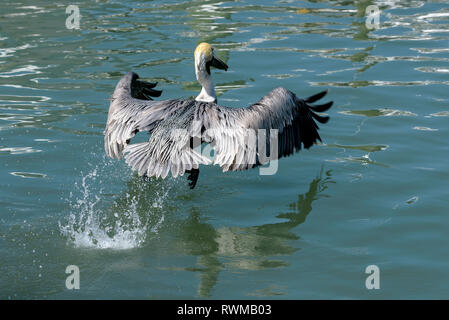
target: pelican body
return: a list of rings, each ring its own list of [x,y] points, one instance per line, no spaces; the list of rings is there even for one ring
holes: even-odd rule
[[[333,102],[317,105],[310,105],[326,95],[327,90],[305,99],[298,98],[293,92],[281,87],[275,88],[257,102],[248,107],[234,108],[218,105],[210,67],[227,70],[228,66],[216,56],[212,47],[206,43],[201,43],[194,52],[196,78],[202,86],[200,94],[194,99],[178,99],[153,101],[151,97],[159,97],[162,92],[153,88],[158,84],[141,81],[136,73],[130,72],[121,78],[116,87],[111,99],[106,127],[104,132],[105,151],[109,157],[119,159],[124,157],[127,164],[141,176],[165,178],[171,173],[173,177],[181,176],[188,172],[189,185],[193,189],[196,185],[199,173],[199,165],[218,164],[224,171],[236,171],[249,169],[266,163],[266,149],[270,150],[269,159],[284,157],[299,151],[303,147],[307,149],[317,142],[321,140],[316,122],[326,123],[330,117],[316,114],[330,109]],[[142,131],[151,133],[147,142],[129,144],[136,133]],[[216,157],[213,161],[200,151],[203,143],[209,144],[214,151]],[[270,138],[262,140],[261,136],[250,132],[263,131],[271,132]]]

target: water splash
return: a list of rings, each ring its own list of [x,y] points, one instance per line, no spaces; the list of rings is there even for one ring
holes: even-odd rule
[[[101,164],[97,165],[86,174],[82,174],[81,182],[75,182],[74,189],[67,200],[71,211],[65,222],[59,222],[59,228],[62,235],[68,239],[69,244],[79,248],[114,249],[119,250],[137,248],[142,246],[149,234],[157,233],[164,220],[163,210],[170,186],[166,184],[155,193],[148,190],[148,185],[140,179],[132,179],[128,184],[129,188],[111,203],[103,189],[111,185],[106,181],[110,176],[112,165],[105,160]]]

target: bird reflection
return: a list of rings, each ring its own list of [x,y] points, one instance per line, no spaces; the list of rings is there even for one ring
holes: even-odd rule
[[[166,219],[158,231],[158,237],[163,239],[166,248],[170,248],[177,252],[181,250],[184,254],[198,257],[195,266],[178,268],[163,268],[169,270],[180,270],[197,273],[201,276],[198,291],[199,297],[208,297],[217,283],[220,270],[260,270],[288,266],[289,262],[285,258],[300,249],[294,243],[301,238],[294,228],[305,222],[312,209],[312,204],[315,200],[327,196],[324,192],[333,181],[331,171],[326,171],[322,169],[317,177],[310,182],[308,191],[298,195],[296,200],[289,204],[286,211],[280,213],[275,217],[283,221],[281,222],[248,227],[228,226],[217,227],[206,221],[203,217],[203,208],[198,206],[193,203],[194,198],[180,197],[178,188],[163,181],[154,180],[150,183],[144,183],[141,178],[136,176],[128,182],[128,188],[120,197],[116,198],[110,211],[109,223],[113,224],[118,220],[123,220],[123,212],[129,211],[131,207],[139,216],[147,231],[147,246],[153,251],[151,240],[155,226],[160,225],[161,217]],[[187,217],[183,219],[180,213],[190,206]],[[132,221],[127,223],[122,221],[122,226],[132,224]],[[180,208],[178,201],[182,201],[184,207]],[[161,201],[161,205],[154,205]]]
[[[308,192],[299,194],[297,200],[289,204],[287,212],[278,214],[277,218],[287,220],[282,222],[250,227],[221,227],[217,228],[201,220],[198,208],[192,208],[189,216],[183,225],[180,236],[184,247],[188,254],[198,256],[196,268],[185,268],[185,270],[200,273],[200,281],[198,295],[202,297],[210,296],[212,289],[216,285],[219,273],[223,269],[248,270],[259,270],[269,268],[281,267],[290,265],[281,256],[290,255],[300,248],[292,246],[291,240],[301,239],[293,229],[304,222],[311,211],[313,201],[325,196],[323,193],[330,183],[334,183],[331,178],[331,171],[322,172],[310,183]],[[273,256],[279,256],[279,258],[273,260]]]

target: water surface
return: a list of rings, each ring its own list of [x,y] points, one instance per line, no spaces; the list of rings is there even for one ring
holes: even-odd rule
[[[448,170],[449,1],[184,1],[77,1],[81,13],[80,30],[68,30],[65,26],[67,1],[5,1],[0,3],[0,299],[113,298],[166,299],[195,298],[233,299],[252,298],[311,299],[448,298]],[[164,98],[193,97],[200,91],[193,71],[193,49],[202,40],[215,45],[218,54],[231,68],[226,72],[213,70],[220,103],[233,107],[250,105],[276,86],[283,86],[305,97],[329,87],[329,98],[335,101],[330,122],[322,127],[323,144],[280,161],[278,174],[260,177],[258,170],[224,174],[216,167],[203,168],[195,191],[189,190],[185,178],[143,182],[121,161],[106,159],[103,148],[103,133],[111,91],[122,75],[131,69],[148,81],[158,81]],[[365,268],[374,263],[381,270],[381,290],[365,289]],[[66,266],[78,265],[81,273],[80,291],[65,289]],[[365,24],[365,8],[377,4],[381,11],[379,30],[369,30]]]

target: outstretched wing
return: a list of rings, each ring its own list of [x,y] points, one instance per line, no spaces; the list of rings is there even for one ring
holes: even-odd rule
[[[198,138],[203,142],[209,143],[215,151],[214,164],[218,164],[224,171],[233,171],[247,169],[265,163],[262,153],[270,149],[270,159],[286,156],[300,150],[302,146],[308,148],[321,139],[318,133],[318,127],[315,121],[326,123],[329,118],[318,115],[314,112],[323,112],[331,108],[332,102],[316,106],[308,105],[324,97],[326,91],[313,96],[305,100],[298,99],[295,94],[283,88],[276,88],[255,104],[247,108],[230,108],[211,103],[207,103],[189,100],[176,100],[169,115],[157,123],[148,142],[128,145],[124,150],[126,162],[141,175],[160,177],[165,178],[170,171],[174,177],[184,174],[187,169],[198,168],[198,164],[209,164],[210,160],[192,148],[192,139]],[[272,129],[277,130],[276,134],[264,138],[262,151],[259,145],[259,131],[270,133]],[[273,145],[277,147],[275,154],[271,152]]]
[[[315,106],[309,105],[326,96],[327,90],[303,100],[298,98],[295,94],[284,88],[275,88],[258,102],[247,108],[232,109],[218,106],[202,112],[198,117],[203,119],[203,124],[207,130],[203,137],[206,141],[211,142],[216,153],[214,164],[220,165],[224,171],[232,171],[248,169],[266,162],[271,159],[275,159],[290,155],[300,150],[302,146],[307,149],[321,139],[318,132],[319,128],[315,121],[326,123],[330,117],[317,115],[316,112],[324,112],[332,106],[333,102]]]
[[[129,72],[119,81],[112,96],[108,114],[108,118],[104,134],[104,144],[106,153],[109,157],[116,158],[121,158],[124,147],[128,144],[130,139],[139,131],[151,131],[155,124],[169,115],[175,105],[174,100],[158,101],[160,102],[151,101],[151,97],[159,97],[163,91],[153,89],[158,83],[151,83],[138,80],[139,76],[133,72]]]

